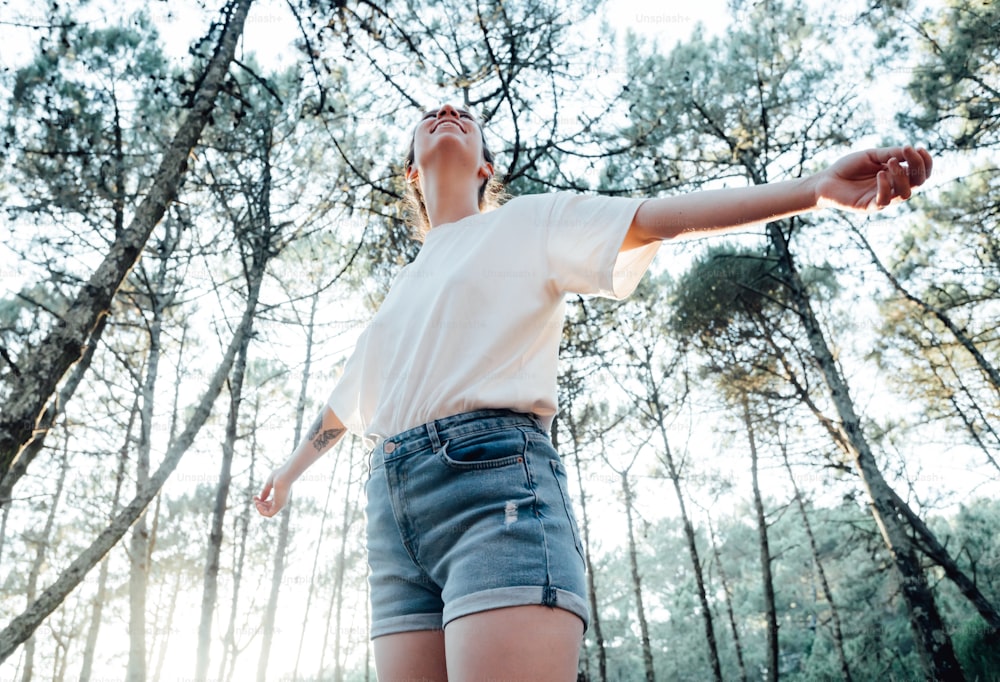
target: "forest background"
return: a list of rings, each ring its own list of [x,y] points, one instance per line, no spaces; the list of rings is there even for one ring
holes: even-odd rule
[[[910,203],[869,217],[827,212],[751,227],[736,236],[666,245],[636,293],[623,302],[573,297],[564,334],[558,415],[552,435],[568,467],[594,617],[579,666],[586,680],[1000,680],[1000,337],[1000,168],[1000,7],[986,0],[820,5],[785,2],[673,4],[479,0],[475,3],[331,0],[121,3],[0,1],[0,403],[0,680],[372,680],[363,537],[367,455],[358,439],[347,439],[296,483],[291,507],[271,522],[257,517],[250,500],[322,404],[354,342],[399,270],[417,252],[400,207],[400,161],[418,112],[446,100],[480,112],[511,194],[560,191],[649,196],[773,181],[810,173],[848,150],[906,141],[927,146],[937,158],[933,178]]]

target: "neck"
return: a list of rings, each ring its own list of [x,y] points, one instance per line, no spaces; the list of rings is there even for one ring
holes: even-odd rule
[[[468,173],[461,177],[450,177],[445,173],[440,174],[423,174],[421,180],[421,187],[431,227],[454,222],[479,212],[478,187],[482,179],[477,176],[470,177]]]

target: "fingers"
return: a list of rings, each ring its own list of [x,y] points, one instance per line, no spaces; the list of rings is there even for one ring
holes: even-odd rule
[[[891,199],[892,190],[889,178],[889,174],[884,170],[880,170],[876,176],[876,195],[875,204],[878,209],[883,208],[888,205]]]
[[[256,507],[259,513],[266,517],[271,517],[279,511],[281,507],[276,504],[277,500],[277,491],[274,491],[274,476],[272,473],[266,481],[262,491],[260,495],[253,498]],[[272,499],[268,499],[273,490],[276,496]]]
[[[931,156],[925,150],[921,150],[926,154],[926,158],[917,150],[912,147],[908,146],[903,148],[902,153],[907,166],[909,182],[911,187],[915,187],[923,184],[929,175],[930,169],[927,163]]]
[[[910,180],[908,170],[903,168],[898,158],[892,157],[887,163],[888,174],[894,197],[904,200],[910,199],[911,191]]]

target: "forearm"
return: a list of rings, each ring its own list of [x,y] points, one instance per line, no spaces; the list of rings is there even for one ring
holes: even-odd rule
[[[748,187],[700,191],[682,195],[646,200],[638,210],[632,223],[637,235],[646,241],[705,236],[750,224],[779,219],[817,208],[817,198],[815,176]]]
[[[289,483],[300,477],[304,471],[337,443],[346,432],[346,428],[329,406],[325,406],[319,414],[298,446],[282,467],[282,471]]]

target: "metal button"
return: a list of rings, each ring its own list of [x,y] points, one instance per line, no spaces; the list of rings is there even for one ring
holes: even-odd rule
[[[389,441],[384,444],[383,449],[386,454],[390,454],[394,451],[396,447],[396,443],[392,441]]]

